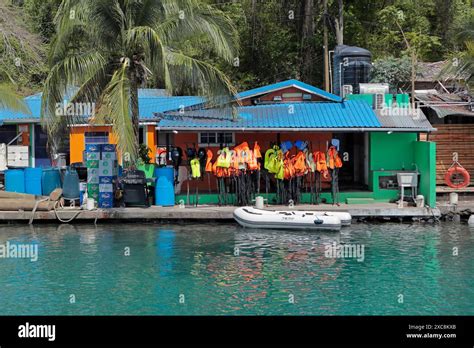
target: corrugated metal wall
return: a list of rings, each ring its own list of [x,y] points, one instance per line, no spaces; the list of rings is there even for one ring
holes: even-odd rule
[[[467,169],[471,176],[471,185],[474,181],[474,124],[437,124],[435,127],[439,130],[430,135],[430,140],[437,143],[436,168],[436,181],[437,185],[445,185],[444,177],[447,170],[453,162],[453,152],[457,152],[459,163]]]

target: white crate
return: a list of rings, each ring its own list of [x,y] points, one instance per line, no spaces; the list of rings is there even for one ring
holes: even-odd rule
[[[29,165],[29,147],[27,146],[15,145],[11,145],[7,147],[7,162],[9,167],[28,167]]]

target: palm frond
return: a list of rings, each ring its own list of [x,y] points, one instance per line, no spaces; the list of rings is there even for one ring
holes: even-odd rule
[[[52,67],[44,86],[41,113],[41,119],[44,125],[46,125],[48,132],[52,137],[56,136],[58,131],[61,131],[64,126],[68,124],[73,124],[82,121],[82,115],[69,115],[57,114],[58,104],[62,104],[68,92],[68,88],[72,86],[82,86],[84,82],[96,75],[105,68],[107,63],[100,53],[96,51],[89,52],[77,55],[70,55]]]
[[[21,97],[18,96],[13,90],[12,85],[6,84],[0,84],[0,110],[8,110],[16,112],[20,112],[26,114],[32,114],[28,107],[24,102]]]
[[[114,73],[110,82],[104,92],[102,102],[97,114],[93,121],[94,124],[111,124],[113,133],[118,137],[118,148],[124,155],[128,153],[132,161],[136,160],[138,150],[136,147],[133,122],[132,122],[130,102],[131,98],[131,82],[127,75],[129,66],[125,61]]]
[[[181,52],[177,52],[167,49],[166,54],[166,60],[169,68],[171,80],[177,84],[181,84],[185,83],[194,89],[198,91],[198,94],[205,96],[211,106],[226,107],[236,94],[238,92],[224,73],[215,67],[208,63],[188,56]]]

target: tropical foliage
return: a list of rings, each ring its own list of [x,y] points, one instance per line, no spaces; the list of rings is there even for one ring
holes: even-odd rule
[[[226,75],[211,64],[188,55],[182,46],[182,41],[205,39],[208,48],[218,57],[229,63],[233,61],[237,51],[236,35],[230,19],[222,12],[211,6],[195,0],[64,0],[59,7],[55,21],[57,34],[53,39],[50,52],[51,70],[45,82],[42,112],[50,134],[57,134],[70,122],[76,123],[81,115],[66,119],[55,114],[55,105],[63,100],[70,86],[80,86],[70,102],[98,103],[98,112],[93,122],[112,125],[113,132],[117,134],[120,149],[129,154],[132,159],[136,158],[138,149],[138,121],[139,115],[138,88],[145,86],[152,77],[172,93],[182,84],[191,86],[195,93],[206,96],[211,104],[223,104],[231,98],[235,91]]]

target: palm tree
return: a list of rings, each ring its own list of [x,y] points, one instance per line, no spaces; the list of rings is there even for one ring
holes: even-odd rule
[[[11,84],[0,84],[0,112],[3,110],[7,110],[21,112],[27,114],[30,112],[28,108],[21,98],[14,92]]]
[[[70,101],[97,103],[97,113],[92,122],[112,125],[112,130],[118,137],[119,149],[125,153],[129,153],[132,160],[137,156],[139,127],[138,88],[145,85],[152,75],[155,80],[162,81],[163,86],[172,93],[181,85],[186,84],[208,99],[211,104],[224,105],[235,92],[226,75],[214,66],[179,49],[184,41],[189,41],[197,45],[207,45],[217,57],[232,63],[237,51],[237,35],[231,21],[223,12],[198,0],[63,0],[55,19],[57,35],[53,40],[50,59],[52,67],[45,84],[42,111],[42,118],[52,136],[57,135],[65,126],[80,120],[56,115],[55,105],[62,102],[70,85],[80,87]]]
[[[13,89],[14,83],[10,76],[5,72],[0,72],[0,111],[7,110],[25,113],[25,114],[29,114],[30,112],[29,108],[24,102],[21,97],[16,94]],[[4,82],[2,81],[6,79],[10,80],[10,83]]]
[[[458,34],[458,40],[464,42],[465,50],[454,56],[453,60],[448,62],[442,70],[439,77],[445,77],[449,75],[452,75],[456,77],[461,77],[465,79],[468,88],[472,88],[472,85],[474,77],[474,21],[472,18],[467,24],[463,30]]]

